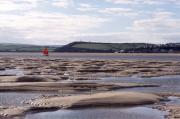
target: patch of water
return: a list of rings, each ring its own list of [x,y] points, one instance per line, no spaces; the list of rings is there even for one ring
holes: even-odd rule
[[[173,88],[169,87],[171,88],[162,86],[160,87],[142,87],[132,88],[117,90],[118,91],[129,91],[138,92],[153,93],[179,93],[179,89],[180,91],[179,87],[175,87]]]
[[[69,110],[60,110],[53,112],[47,112],[39,113],[29,114],[24,118],[27,119],[164,119],[165,112],[162,112],[158,110],[149,108],[147,107],[133,107],[131,108],[91,108],[87,109]]]
[[[180,75],[175,75],[173,76],[165,76],[157,77],[145,78],[135,77],[137,76],[133,77],[135,76],[129,77],[111,77],[101,78],[103,79],[98,81],[106,82],[123,83],[123,82],[125,83],[129,82],[130,83],[144,83],[153,84],[168,85],[180,85]]]
[[[29,100],[38,96],[40,96],[40,94],[32,93],[20,93],[12,92],[8,92],[2,93],[1,91],[0,96],[0,105],[3,106],[17,106],[22,105],[22,101]]]
[[[178,54],[144,54],[140,54],[126,53],[128,54],[120,53],[50,53],[50,57],[47,58],[50,59],[69,59],[86,60],[145,60],[162,61],[180,61],[180,55]],[[1,52],[0,55],[1,57],[6,58],[39,58],[44,59],[47,57],[42,56],[41,53],[31,53],[33,52],[26,53],[28,52],[22,53],[17,53],[5,52]]]
[[[0,76],[23,76],[24,75],[24,71],[21,69],[6,69],[1,71],[0,72]]]
[[[0,106],[17,106],[24,105],[23,102],[26,101],[37,98],[43,95],[48,96],[55,95],[55,93],[48,93],[44,92],[40,93],[30,92],[23,93],[25,92],[0,92]]]
[[[123,90],[121,89],[120,91],[132,91],[149,92],[158,92],[175,93],[180,92],[180,77],[179,75],[177,76],[164,76],[160,77],[146,78],[130,77],[120,77],[122,78],[116,77],[111,77],[103,78],[102,80],[96,81],[95,82],[113,83],[133,83],[150,84],[157,84],[161,86],[159,87],[143,87],[135,88],[123,89]]]
[[[171,96],[167,98],[171,101],[167,102],[167,104],[180,105],[180,97]]]

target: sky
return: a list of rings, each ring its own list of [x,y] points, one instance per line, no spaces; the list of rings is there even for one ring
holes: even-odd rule
[[[21,43],[25,44],[48,45],[61,45],[76,41],[101,42],[126,43],[138,43],[136,42],[145,43],[154,43],[158,44],[180,42],[180,0],[0,0],[0,43]]]

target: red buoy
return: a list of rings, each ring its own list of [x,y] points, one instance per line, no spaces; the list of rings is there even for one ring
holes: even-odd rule
[[[48,48],[44,48],[43,53],[44,56],[49,56],[49,53]]]

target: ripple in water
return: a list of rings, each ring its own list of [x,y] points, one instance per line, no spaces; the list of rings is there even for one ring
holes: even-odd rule
[[[29,114],[24,118],[27,119],[164,119],[165,112],[158,111],[158,110],[145,107],[135,107],[131,108],[95,108],[86,109],[74,110],[60,110],[53,112],[47,112],[39,113]]]
[[[180,92],[180,76],[178,75],[176,76],[165,76],[149,78],[145,78],[131,77],[110,77],[104,78],[101,80],[95,82],[115,83],[134,83],[151,84],[157,84],[161,86],[159,87],[146,87],[134,88],[119,90],[120,91],[130,91],[147,92],[152,92],[152,93],[156,92],[175,93]]]
[[[10,76],[23,76],[24,75],[24,71],[20,69],[7,69],[3,71],[0,71],[0,76],[7,76],[5,75]]]
[[[49,92],[40,92],[42,93],[34,92],[25,92],[27,93],[21,92],[0,92],[0,106],[19,106],[24,105],[23,102],[26,101],[37,98],[43,95],[46,96],[56,95],[58,93],[54,92],[55,93]]]

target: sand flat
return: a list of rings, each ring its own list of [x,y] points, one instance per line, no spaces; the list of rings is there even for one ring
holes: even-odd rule
[[[108,92],[106,93],[100,93],[89,95],[82,95],[63,97],[55,97],[38,99],[33,102],[34,105],[43,105],[48,107],[57,106],[62,106],[66,108],[82,107],[86,107],[90,105],[97,106],[108,106],[112,105],[117,106],[117,105],[122,106],[126,106],[130,105],[130,106],[134,105],[154,103],[160,101],[158,100],[162,99],[161,97],[153,94],[140,93],[136,92]]]
[[[162,97],[152,94],[143,93],[131,92],[109,92],[107,93],[100,93],[89,95],[76,95],[78,96],[55,97],[43,98],[37,99],[32,101],[31,105],[27,106],[17,107],[10,107],[6,109],[1,109],[0,112],[1,117],[9,117],[22,116],[26,114],[28,112],[34,111],[39,112],[43,110],[50,110],[55,108],[59,109],[64,108],[79,108],[93,106],[93,107],[110,106],[120,107],[129,106],[141,105],[148,104],[152,104],[158,102],[162,99]]]
[[[127,83],[116,83],[118,84],[112,83],[85,83],[71,82],[67,83],[57,82],[20,82],[22,83],[16,82],[18,83],[0,83],[0,91],[51,91],[68,90],[102,90],[106,90],[121,89],[125,88],[142,87],[157,87],[158,85],[147,84],[143,84]]]

